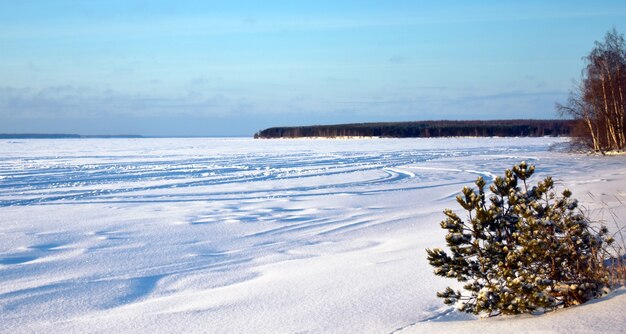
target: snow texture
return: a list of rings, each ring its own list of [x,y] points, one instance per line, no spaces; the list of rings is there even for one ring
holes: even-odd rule
[[[434,293],[455,282],[435,276],[427,262],[425,248],[443,247],[445,231],[438,227],[445,207],[457,209],[454,197],[480,175],[488,181],[522,160],[538,165],[534,179],[553,174],[560,188],[569,187],[596,218],[609,218],[607,208],[625,217],[626,156],[600,157],[550,152],[548,148],[564,139],[524,138],[293,140],[203,139],[93,139],[0,141],[0,333],[109,333],[113,332],[186,333],[324,333],[521,332],[621,332],[626,325],[626,293],[621,289],[593,303],[541,316],[476,319],[443,305]]]

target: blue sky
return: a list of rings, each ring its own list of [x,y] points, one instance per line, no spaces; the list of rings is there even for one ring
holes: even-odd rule
[[[579,78],[584,56],[611,27],[626,33],[626,1],[372,1],[138,1],[0,0],[0,133],[36,132],[51,133],[110,134],[126,133],[163,136],[248,136],[268,126],[436,119],[555,118],[554,103],[564,100],[573,80]]]

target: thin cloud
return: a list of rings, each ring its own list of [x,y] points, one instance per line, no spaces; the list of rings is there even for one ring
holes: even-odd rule
[[[510,91],[504,92],[491,94],[479,95],[472,95],[464,96],[457,99],[460,101],[467,101],[500,100],[519,99],[523,99],[543,97],[559,97],[567,95],[567,92],[563,91],[540,91],[536,92],[518,91]]]
[[[388,58],[388,62],[394,64],[400,64],[405,63],[407,62],[407,58],[399,55],[395,55]]]
[[[186,96],[163,97],[138,94],[128,94],[112,91],[101,91],[72,86],[54,86],[41,89],[4,87],[0,89],[0,116],[7,118],[47,118],[56,117],[83,118],[127,116],[200,116],[229,114],[240,112],[243,107],[253,109],[254,105],[244,98],[238,98],[226,97],[222,95],[202,96],[192,99]]]

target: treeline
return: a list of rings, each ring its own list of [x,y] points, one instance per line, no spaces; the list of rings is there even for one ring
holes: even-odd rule
[[[399,122],[324,125],[285,127],[274,127],[262,130],[255,134],[253,138],[288,138],[311,137],[326,137],[330,138],[341,137],[390,137],[397,138],[420,137],[426,138],[431,137],[456,137],[460,136],[487,137],[497,136],[502,137],[512,137],[516,136],[531,137],[554,136],[569,136],[577,121],[567,120],[476,120],[462,121],[440,120],[434,121]]]
[[[567,103],[563,105],[557,103],[557,109],[561,114],[581,121],[584,126],[576,130],[573,134],[590,148],[597,152],[602,152],[610,150],[624,150],[626,146],[626,44],[623,36],[614,29],[607,33],[603,42],[596,41],[595,46],[585,59],[586,65],[582,72],[582,81],[570,93]]]

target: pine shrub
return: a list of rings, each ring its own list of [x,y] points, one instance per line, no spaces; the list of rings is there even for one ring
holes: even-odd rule
[[[464,284],[465,293],[448,288],[436,294],[447,304],[457,304],[462,312],[486,315],[513,314],[543,312],[582,303],[598,296],[606,289],[608,281],[607,271],[603,267],[603,247],[612,241],[605,226],[594,225],[578,206],[578,201],[571,197],[572,193],[566,189],[560,194],[555,193],[553,178],[547,177],[531,188],[526,182],[534,171],[534,167],[523,162],[506,171],[504,177],[497,177],[489,189],[492,195],[487,199],[485,191],[486,183],[480,176],[475,183],[477,189],[464,188],[456,200],[467,213],[465,221],[450,209],[444,211],[446,218],[441,223],[441,227],[447,230],[446,240],[450,255],[441,249],[427,249],[428,259],[436,275],[456,279]]]

